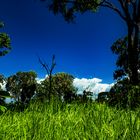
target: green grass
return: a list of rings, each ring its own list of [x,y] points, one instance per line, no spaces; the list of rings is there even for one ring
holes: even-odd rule
[[[39,103],[32,104],[23,112],[11,112],[9,111],[4,114],[0,116],[0,140],[140,140],[140,111],[136,110],[137,111],[123,110],[119,110],[109,107],[104,104],[91,103],[85,104],[79,104],[75,103],[71,104],[60,104],[56,102],[49,105],[47,103],[43,104]]]

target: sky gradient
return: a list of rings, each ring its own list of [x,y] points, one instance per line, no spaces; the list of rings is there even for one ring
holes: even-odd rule
[[[103,83],[113,83],[113,72],[116,68],[115,64],[116,56],[112,53],[110,48],[114,41],[121,37],[123,37],[127,34],[127,30],[125,24],[121,18],[115,13],[108,9],[104,8],[99,9],[98,13],[88,13],[81,15],[78,14],[75,20],[76,24],[69,24],[65,21],[61,15],[55,16],[46,8],[45,4],[39,2],[39,0],[0,0],[0,20],[5,21],[5,26],[0,32],[5,32],[9,34],[11,38],[12,51],[5,56],[0,58],[0,73],[6,75],[4,76],[9,76],[19,71],[26,71],[33,70],[37,72],[39,78],[43,78],[46,74],[46,72],[39,63],[36,55],[38,55],[48,63],[50,63],[52,55],[55,54],[56,58],[56,67],[54,72],[67,72],[78,78],[97,78],[102,79]]]

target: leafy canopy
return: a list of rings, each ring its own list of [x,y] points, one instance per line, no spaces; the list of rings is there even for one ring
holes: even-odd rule
[[[11,49],[11,41],[9,35],[5,33],[0,33],[0,56],[3,56],[7,54]],[[4,27],[4,23],[2,22],[0,22],[0,28]]]
[[[36,87],[36,79],[34,79],[38,76],[37,75],[35,72],[31,71],[29,72],[17,72],[16,74],[9,77],[8,76],[6,87],[7,91],[10,92],[13,97],[18,101],[25,102],[26,98],[27,99],[31,100],[30,99],[33,95],[35,91]]]
[[[64,100],[68,100],[68,96],[70,99],[72,95],[73,96],[76,92],[76,88],[73,85],[73,83],[74,77],[71,75],[67,73],[61,72],[59,73],[55,73],[57,74],[52,75],[52,86],[51,90],[52,90],[51,94],[53,94],[50,96],[54,96],[60,98],[58,99],[64,98]],[[38,90],[38,92],[39,94],[48,98],[49,90],[49,76],[39,85]]]

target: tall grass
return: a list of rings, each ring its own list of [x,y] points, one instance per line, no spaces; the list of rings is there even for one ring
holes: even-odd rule
[[[0,116],[0,140],[139,140],[140,136],[140,110],[135,111],[125,110],[119,110],[109,107],[104,104],[89,103],[85,104],[76,103],[70,104],[65,104],[54,102],[50,104],[46,103],[34,103],[30,105],[27,109],[22,112],[11,112],[9,111],[4,114]]]

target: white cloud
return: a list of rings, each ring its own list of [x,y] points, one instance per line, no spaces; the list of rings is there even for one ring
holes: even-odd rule
[[[6,86],[6,82],[4,80],[3,85],[1,82],[0,85],[1,89],[5,91],[6,91],[6,87],[4,86]]]
[[[43,81],[49,76],[47,75],[43,78],[39,78],[37,77],[36,79],[38,84],[39,84]]]
[[[44,79],[45,78],[36,78],[37,83],[40,84]]]
[[[78,88],[77,94],[82,94],[84,90],[90,91],[93,92],[93,96],[94,96],[96,97],[99,92],[109,91],[110,89],[113,85],[113,84],[100,83],[103,81],[100,79],[96,78],[88,79],[84,78],[78,79],[80,78],[75,78],[73,82],[73,85],[77,88]]]

